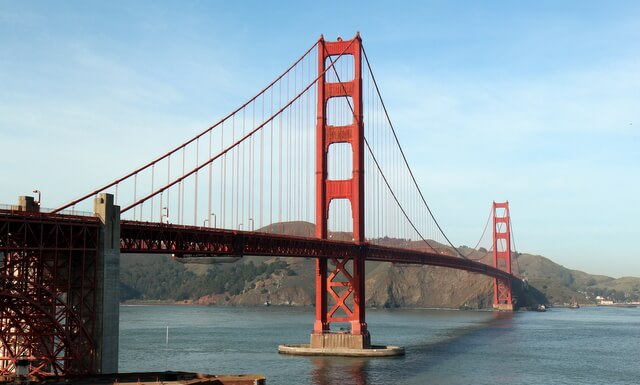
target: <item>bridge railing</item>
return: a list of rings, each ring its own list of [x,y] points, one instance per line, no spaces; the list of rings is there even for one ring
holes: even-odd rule
[[[32,211],[24,210],[21,206],[17,205],[4,204],[0,204],[0,210],[5,212],[18,213],[25,214],[23,213],[40,214],[51,214],[56,210],[52,208],[43,208],[39,207],[36,211]],[[94,217],[97,215],[95,213],[86,211],[76,210],[74,208],[55,212],[56,215],[60,215],[80,217]]]

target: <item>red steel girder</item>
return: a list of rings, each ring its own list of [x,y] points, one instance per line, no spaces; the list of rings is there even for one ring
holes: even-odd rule
[[[24,354],[33,360],[33,371],[42,374],[76,374],[92,372],[94,366],[96,307],[96,257],[99,223],[97,218],[8,212],[0,210],[0,250],[3,262],[0,272],[0,301],[3,305],[0,309],[0,373],[10,373],[14,368],[16,358]],[[356,261],[364,265],[364,260],[439,266],[464,270],[494,277],[499,282],[510,282],[513,276],[504,270],[474,261],[459,258],[443,250],[439,252],[393,248],[368,244],[255,232],[233,231],[200,227],[130,221],[121,221],[121,252],[126,253],[156,253],[197,256],[211,256],[218,255],[241,256],[247,255],[316,258],[320,266],[324,265],[324,289],[337,304],[324,313],[329,322],[351,321],[356,311],[346,298],[353,296],[353,288],[360,283],[355,281],[354,268],[364,272],[364,266],[353,266]],[[334,268],[328,273],[326,261],[333,261]],[[347,316],[341,317],[336,314],[339,308]],[[76,261],[83,261],[78,267],[72,267]]]
[[[0,268],[0,362],[0,374],[14,373],[16,360],[24,356],[30,360],[31,374],[44,375],[86,374],[95,372],[96,294],[96,266],[99,224],[96,218],[0,210],[0,250],[2,261]]]
[[[438,266],[464,270],[506,280],[513,279],[511,275],[500,269],[475,261],[460,258],[451,253],[396,248],[364,243],[360,245],[350,242],[267,233],[200,227],[122,220],[121,225],[121,253],[150,253],[201,256],[271,256],[308,258],[313,257],[325,261],[331,258],[342,259],[360,255],[364,260]]]
[[[316,238],[327,239],[329,210],[332,199],[346,199],[350,202],[353,222],[353,239],[356,244],[365,242],[364,146],[364,134],[361,62],[362,54],[361,39],[358,33],[352,40],[329,42],[321,38],[318,44],[318,73],[323,75],[318,80],[316,139]],[[359,252],[339,259],[333,258],[336,268],[329,274],[326,261],[317,260],[316,269],[316,319],[314,323],[314,334],[321,334],[329,331],[331,322],[351,322],[351,334],[368,335],[365,318],[364,295],[364,258]],[[328,175],[328,157],[330,146],[338,143],[349,143],[352,150],[352,173],[350,178],[342,180],[329,180]],[[333,126],[329,124],[327,106],[330,98],[347,97],[351,100],[350,108],[353,114],[352,121],[342,126]],[[341,79],[337,77],[336,82],[327,81],[326,71],[339,72],[330,66],[344,56],[351,56],[353,60],[353,79]],[[328,310],[328,295],[335,301],[333,307]],[[337,309],[344,313],[344,317],[333,317]],[[347,261],[352,268],[349,274],[345,268]],[[336,293],[335,287],[343,287],[342,293]],[[333,280],[339,275],[343,279],[337,283]]]
[[[347,301],[347,300],[354,290],[354,278],[347,268],[347,264],[353,260],[349,257],[341,259],[331,258],[331,261],[335,266],[335,267],[327,279],[328,292],[334,300],[334,306],[327,312],[328,322],[348,322],[353,318],[354,314]],[[343,317],[335,316],[335,313],[340,310],[346,315]],[[335,289],[340,288],[345,289],[340,292]],[[335,280],[341,278],[345,280]]]

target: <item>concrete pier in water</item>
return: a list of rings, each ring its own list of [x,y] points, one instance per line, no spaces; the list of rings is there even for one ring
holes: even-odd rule
[[[98,373],[118,373],[119,323],[119,279],[120,257],[120,207],[115,205],[113,195],[101,193],[94,200],[94,211],[101,223],[99,237],[97,280],[97,313],[95,342],[96,346],[96,368]]]

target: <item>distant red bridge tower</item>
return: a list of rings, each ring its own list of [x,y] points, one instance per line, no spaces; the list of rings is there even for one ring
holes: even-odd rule
[[[493,237],[494,265],[495,267],[512,275],[511,260],[511,228],[509,210],[509,201],[500,203],[493,201]],[[513,310],[513,301],[510,281],[494,278],[494,300],[493,305],[495,309],[502,310]]]

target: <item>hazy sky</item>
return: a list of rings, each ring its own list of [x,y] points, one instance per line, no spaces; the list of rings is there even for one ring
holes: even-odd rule
[[[510,200],[517,250],[546,256],[569,268],[615,276],[640,275],[640,177],[640,2],[634,1],[418,1],[414,2],[136,1],[0,1],[0,143],[2,151],[0,203],[8,204],[37,188],[43,191],[43,207],[55,207],[134,168],[205,128],[261,89],[323,34],[329,40],[361,34],[395,126],[429,204],[454,245],[474,245],[482,232],[492,201]]]

